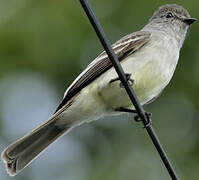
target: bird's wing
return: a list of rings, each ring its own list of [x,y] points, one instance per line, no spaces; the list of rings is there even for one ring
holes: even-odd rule
[[[56,110],[56,112],[62,108],[71,98],[79,92],[85,87],[97,78],[106,71],[112,67],[112,64],[108,57],[108,56],[104,50],[95,60],[90,63],[84,71],[80,74],[66,91],[64,95],[64,97],[62,101]],[[134,52],[146,44],[150,39],[151,35],[149,32],[143,31],[140,31],[133,33],[126,36],[121,39],[112,45],[112,47],[115,53],[118,57],[119,61],[121,61]]]

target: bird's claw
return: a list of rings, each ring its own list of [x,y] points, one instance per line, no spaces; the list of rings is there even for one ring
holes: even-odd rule
[[[127,82],[129,82],[131,86],[134,84],[134,80],[132,79],[131,78],[131,74],[127,73],[125,74],[126,76]],[[124,88],[124,85],[122,83],[121,81],[119,86],[121,87],[119,88]]]
[[[145,124],[143,128],[147,128],[148,127],[152,124],[152,120],[151,119],[152,113],[149,112],[145,112],[145,113],[147,120],[147,124]],[[142,120],[139,115],[136,115],[134,118],[135,121],[137,122],[141,122]]]
[[[124,74],[126,75],[126,80],[130,83],[131,87],[134,83],[134,80],[130,78],[131,76],[132,75],[128,73]],[[120,81],[120,78],[116,78],[109,81],[111,82],[108,83],[112,83],[116,81]],[[121,81],[119,87],[122,88],[124,88],[124,86]]]

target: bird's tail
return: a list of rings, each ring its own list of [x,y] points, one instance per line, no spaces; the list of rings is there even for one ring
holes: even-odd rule
[[[2,153],[2,158],[5,163],[7,167],[8,173],[12,176],[16,175],[19,172],[24,168],[41,152],[58,138],[71,128],[72,124],[68,124],[61,128],[60,126],[56,125],[57,120],[60,119],[56,116],[53,116],[53,117],[42,125],[37,128],[30,133],[13,143],[5,149]]]

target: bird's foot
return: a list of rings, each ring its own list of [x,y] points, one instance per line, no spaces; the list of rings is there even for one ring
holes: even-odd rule
[[[132,75],[128,73],[124,74],[126,75],[126,78],[128,82],[129,82],[131,86],[134,84],[134,80],[130,78],[131,76]],[[116,81],[120,81],[120,78],[119,77],[111,80],[110,81],[109,83],[112,83]],[[119,87],[122,88],[124,88],[124,86],[121,81]]]
[[[136,114],[136,117],[135,115],[134,119],[136,122],[141,122],[142,120],[140,116],[138,115],[137,111],[132,109],[124,108],[120,107],[122,108],[118,108],[114,110],[120,112],[126,112]],[[151,116],[152,118],[152,113],[148,112],[145,112],[146,118],[147,118],[147,122],[144,126],[143,128],[145,128],[149,127],[152,123]]]
[[[147,123],[145,124],[143,128],[147,128],[148,127],[152,124],[152,119],[151,121],[152,113],[150,112],[145,112],[145,115],[147,119]],[[137,122],[141,122],[142,120],[140,116],[138,115],[137,114],[134,118],[135,121]]]

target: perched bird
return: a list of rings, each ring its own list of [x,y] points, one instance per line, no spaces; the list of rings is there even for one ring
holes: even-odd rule
[[[30,163],[36,156],[53,142],[73,128],[83,123],[96,120],[103,116],[113,114],[119,114],[130,108],[134,109],[129,98],[121,84],[115,71],[106,53],[102,52],[94,61],[90,63],[84,71],[78,76],[65,93],[63,100],[52,117],[44,123],[29,133],[6,148],[2,153],[2,158],[6,165],[8,171],[11,176],[14,176]],[[163,90],[168,84],[172,77],[179,59],[179,53],[182,46],[189,27],[196,19],[192,18],[186,9],[181,6],[174,4],[161,6],[153,15],[148,22],[140,31],[127,35],[111,46],[118,57],[123,68],[126,73],[127,79],[131,81],[136,94],[139,100],[142,105],[152,102]]]

